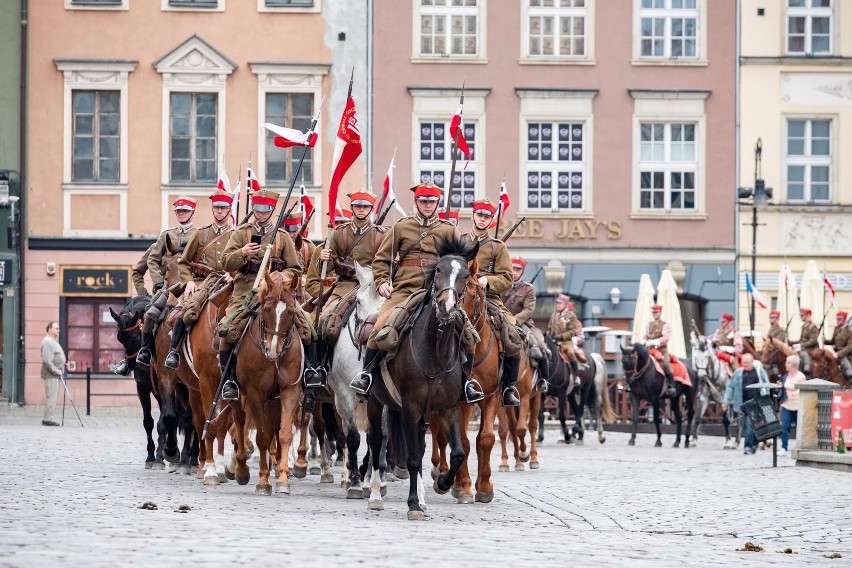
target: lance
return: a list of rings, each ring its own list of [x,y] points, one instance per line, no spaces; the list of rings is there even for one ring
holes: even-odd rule
[[[248,175],[248,171],[251,171],[251,152],[250,150],[249,162],[248,160],[247,177],[246,195],[245,206],[245,215],[248,215],[251,209],[250,203],[250,195],[252,191],[251,180]]]
[[[307,228],[310,221],[314,214],[315,210],[316,209],[312,209],[311,212],[304,221],[299,230],[296,236],[295,240],[296,248],[300,248],[300,242],[304,239],[303,234]]]
[[[458,142],[458,137],[463,126],[461,120],[463,112],[463,107],[465,83],[463,82],[460,98],[460,118],[459,127],[456,131],[456,135],[452,136],[451,153],[452,151],[450,176],[448,182],[449,184],[446,195],[445,212],[448,220],[450,219],[451,203],[451,197],[456,167]]]
[[[495,234],[495,238],[499,238],[500,225],[501,219],[503,215],[503,204],[501,199],[499,202],[497,216]],[[505,171],[502,179],[500,197],[502,197],[502,188],[505,183]]]

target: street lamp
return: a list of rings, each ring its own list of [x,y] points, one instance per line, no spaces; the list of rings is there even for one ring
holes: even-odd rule
[[[756,287],[756,237],[758,224],[757,219],[757,207],[767,204],[772,197],[772,188],[765,187],[765,180],[761,178],[762,141],[759,137],[755,147],[755,164],[754,187],[738,187],[738,201],[740,206],[750,205],[752,209],[752,222],[751,277],[752,285]],[[749,314],[750,330],[754,332],[755,322],[755,302],[753,294],[750,298],[750,310]]]

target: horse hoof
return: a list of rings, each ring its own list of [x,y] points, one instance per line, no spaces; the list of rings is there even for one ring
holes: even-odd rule
[[[437,479],[437,478],[440,473],[438,466],[432,466],[431,471],[431,476],[433,480]]]
[[[459,499],[461,496],[461,489],[455,486],[451,488],[451,494],[453,498]]]
[[[270,496],[272,493],[272,486],[269,484],[261,485],[263,484],[256,484],[255,495]]]
[[[218,472],[217,477],[220,483],[226,483],[229,479],[225,473],[219,473]],[[233,474],[230,479],[233,480]]]
[[[688,441],[684,443],[684,448],[686,449],[691,447],[691,445]]]
[[[306,477],[307,473],[307,466],[294,466],[291,471],[293,476],[300,479]]]
[[[401,480],[404,480],[409,478],[409,473],[407,469],[400,468],[397,466],[395,466],[393,472],[394,476]]]
[[[169,463],[167,469],[167,473],[175,473],[178,471],[179,465],[178,463]]]
[[[362,488],[358,487],[350,487],[347,492],[347,499],[364,499],[364,492]]]
[[[185,464],[180,464],[178,467],[178,474],[181,475],[191,475],[191,469],[189,465]]]
[[[180,460],[180,454],[181,453],[177,452],[175,454],[171,454],[165,453],[164,454],[165,461],[167,461],[173,464],[179,464]]]
[[[445,494],[449,491],[449,487],[448,489],[444,489],[442,490],[439,486],[437,478],[433,483],[433,490],[437,493],[441,495]],[[410,511],[409,514],[411,513]]]
[[[529,467],[530,467],[531,470],[540,468],[540,465],[538,461],[535,461],[531,462]]]
[[[308,474],[311,475],[321,475],[322,471],[322,469],[318,466],[310,466],[308,470]]]
[[[459,495],[457,498],[457,503],[460,504],[471,504],[475,503],[474,496],[467,494],[463,494],[465,495]]]
[[[380,488],[380,495],[383,497],[385,497],[387,493],[387,487],[386,485],[382,485]]]
[[[523,471],[525,470],[525,466],[521,463],[517,463],[515,466],[515,471]]]
[[[674,448],[678,448],[680,447],[680,443],[679,442],[675,442],[672,447]]]
[[[407,514],[407,519],[410,521],[421,521],[425,520],[426,514],[422,511],[410,510]]]
[[[203,478],[203,485],[208,486],[220,485],[220,480],[218,475],[205,475]]]
[[[498,472],[509,472],[510,470],[509,466],[507,465],[503,465],[501,464],[498,468]]]
[[[365,485],[364,487],[363,485],[361,489],[362,493],[362,497],[363,499],[367,499],[370,497],[371,493],[371,489],[370,487]]]
[[[525,463],[529,461],[530,457],[530,451],[529,449],[525,452],[523,452],[523,451],[519,453],[519,457],[520,461]]]
[[[493,500],[494,494],[493,490],[488,492],[483,492],[477,491],[475,495],[475,501],[482,503],[489,503]]]
[[[578,445],[582,446],[584,445],[584,441],[582,438],[578,438],[575,443]]]
[[[236,478],[234,471],[233,473],[226,465],[224,475],[226,479],[231,480],[235,480]],[[221,477],[220,475],[220,479],[221,481]]]
[[[628,441],[628,445],[631,446],[635,446],[635,440],[632,439]]]
[[[152,469],[155,462],[150,461],[146,461],[145,464],[145,469]]]
[[[275,493],[290,494],[291,490],[290,484],[286,482],[277,482],[275,486]]]
[[[379,499],[369,499],[368,504],[368,510],[373,510],[380,511],[384,509],[383,500]]]
[[[599,436],[599,442],[600,444],[604,444],[606,441],[606,436]]]
[[[539,444],[543,443],[544,439],[544,437],[542,436],[538,436],[536,439],[537,443]]]
[[[658,440],[658,441],[655,442],[654,447],[662,447],[662,442]]]
[[[250,479],[250,475],[246,474],[245,476],[237,475],[236,478],[238,485],[246,485],[249,483]]]
[[[320,479],[320,483],[332,483],[334,482],[334,478],[332,473],[326,473],[321,475]]]
[[[351,484],[349,480],[345,479],[341,479],[340,484],[341,488],[345,489],[343,490],[347,490],[350,488]]]
[[[205,475],[204,471],[203,469],[199,469],[198,471],[197,469],[196,475],[197,479],[204,479]]]
[[[159,461],[152,463],[152,470],[164,470],[165,466],[164,462],[160,461]]]

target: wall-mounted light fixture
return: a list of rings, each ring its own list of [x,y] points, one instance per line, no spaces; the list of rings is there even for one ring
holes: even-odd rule
[[[614,287],[610,290],[609,295],[612,306],[616,306],[619,305],[622,293],[618,287]]]

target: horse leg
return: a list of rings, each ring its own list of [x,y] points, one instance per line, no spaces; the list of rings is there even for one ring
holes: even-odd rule
[[[425,520],[425,512],[420,504],[425,503],[425,492],[422,479],[422,462],[425,451],[425,423],[419,416],[417,411],[409,407],[404,406],[399,416],[400,427],[392,432],[395,437],[400,430],[407,449],[406,463],[409,476],[409,493],[407,501],[408,509],[407,520]],[[450,478],[450,484],[444,487],[444,491],[448,490],[454,478]],[[442,479],[443,473],[435,481]]]
[[[322,414],[322,409],[325,403],[317,403],[314,415],[313,424],[313,428],[312,445],[314,437],[319,445],[317,453],[320,463],[320,483],[333,483],[333,475],[331,472],[331,447],[333,442],[328,436],[329,429]],[[297,409],[296,416],[300,414]]]
[[[693,431],[693,423],[695,411],[694,398],[694,390],[691,388],[686,390],[687,404],[687,426],[685,442],[685,448],[690,448],[690,437]]]
[[[538,396],[539,400],[539,409],[537,414],[538,430],[537,438],[536,439],[538,443],[543,443],[544,437],[544,426],[545,418],[544,409],[545,405],[544,404],[546,393],[539,393],[532,396]]]
[[[308,473],[308,461],[307,456],[308,450],[309,428],[311,416],[305,413],[303,407],[299,413],[299,443],[297,451],[297,456],[293,468],[293,476],[300,479],[305,477]]]
[[[653,419],[657,435],[657,439],[655,443],[655,447],[662,447],[661,436],[661,430],[662,414],[660,400],[658,396],[656,396],[653,403]]]
[[[572,434],[567,425],[567,416],[566,412],[567,398],[567,385],[565,389],[560,389],[557,399],[558,401],[558,413],[561,428],[563,435],[563,439],[564,443],[569,444],[572,442]]]
[[[516,470],[522,471],[524,467],[522,464],[520,456],[520,446],[517,433],[518,421],[518,411],[515,407],[506,408],[506,413],[509,437],[513,447],[513,454]]]
[[[488,503],[493,500],[494,493],[491,478],[492,471],[490,463],[491,455],[495,442],[493,427],[494,422],[500,402],[498,396],[493,396],[486,399],[482,409],[480,428],[477,438],[477,446],[478,468],[475,499],[477,502]]]
[[[459,409],[459,426],[461,434],[461,441],[464,452],[464,458],[461,466],[454,480],[452,491],[452,495],[457,499],[457,503],[462,504],[472,504],[474,501],[473,492],[471,488],[471,479],[468,464],[468,458],[470,454],[470,441],[467,429],[474,412],[474,406],[465,404]],[[480,428],[479,432],[481,433],[485,422],[484,414],[480,422]],[[479,450],[479,433],[477,436],[477,453]]]
[[[229,404],[232,409],[234,418],[234,435],[232,439],[234,447],[230,463],[226,467],[225,472],[226,476],[237,481],[238,485],[247,485],[250,479],[250,473],[247,464],[247,445],[248,440],[246,424],[246,412],[240,401],[234,401]]]
[[[155,446],[152,435],[154,427],[154,422],[151,410],[152,406],[150,398],[151,394],[150,389],[144,387],[137,379],[136,384],[137,394],[142,407],[143,417],[143,427],[146,433],[147,443],[146,449],[147,453],[145,464],[145,469],[153,469],[155,462]]]
[[[640,400],[636,395],[631,393],[632,405],[632,431],[631,436],[627,444],[634,447],[638,429],[639,411]]]
[[[382,473],[380,470],[380,456],[384,450],[382,449],[385,430],[382,421],[383,407],[374,397],[369,397],[367,404],[367,410],[370,429],[368,436],[369,452],[371,459],[370,488],[371,490],[368,502],[368,509],[373,510],[383,510],[383,501],[381,491]]]
[[[432,462],[433,466],[431,472],[433,480],[441,473],[447,471],[449,467],[446,455],[447,440],[445,428],[440,420],[433,420],[430,427],[432,433],[433,449]]]
[[[276,493],[290,494],[289,469],[289,464],[286,458],[289,454],[293,439],[294,422],[299,416],[301,389],[288,388],[281,393],[280,402],[280,422],[278,433],[279,452],[281,456],[278,465],[278,477],[275,489]],[[324,431],[321,436],[318,431],[318,436],[322,442],[325,438]],[[324,450],[321,458],[327,462]]]
[[[501,445],[501,460],[498,469],[499,472],[506,472],[510,471],[508,463],[507,441],[508,435],[508,413],[506,407],[500,407],[498,410],[498,416],[499,420],[498,425],[498,433]]]
[[[178,464],[180,460],[180,453],[177,442],[177,436],[178,418],[175,406],[174,394],[171,388],[161,390],[160,405],[161,419],[165,428],[165,432],[166,436],[163,450],[165,459],[172,464]]]
[[[181,424],[184,434],[184,439],[179,468],[179,474],[190,475],[193,458],[197,463],[198,445],[198,440],[192,420],[191,411],[188,405],[183,411],[181,415]]]
[[[438,493],[445,492],[451,488],[455,481],[457,475],[464,462],[465,455],[460,428],[459,408],[457,407],[444,412],[443,415],[447,422],[447,427],[448,441],[450,445],[450,466],[448,471],[442,474],[435,480],[434,485]]]
[[[528,462],[530,458],[530,449],[526,442],[526,438],[528,431],[528,420],[530,408],[530,397],[522,397],[520,406],[517,409],[517,417],[515,429],[516,434],[519,444],[519,458],[521,462]]]
[[[673,447],[680,447],[681,436],[682,432],[682,426],[681,397],[681,393],[678,393],[677,397],[671,401],[671,406],[676,424],[676,438]],[[687,439],[687,445],[688,443],[688,437]],[[677,386],[678,390],[680,390]]]
[[[584,414],[584,407],[582,403],[582,393],[580,393],[580,399],[578,402],[576,394],[568,397],[568,403],[575,420],[575,423],[571,433],[572,438],[576,435],[578,444],[583,444]]]

